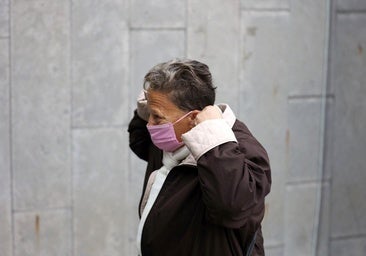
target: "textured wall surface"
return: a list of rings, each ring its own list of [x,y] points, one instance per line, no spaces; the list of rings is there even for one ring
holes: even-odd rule
[[[99,256],[136,255],[135,239],[138,220],[137,209],[142,187],[145,163],[132,154],[128,147],[127,125],[135,107],[135,100],[142,87],[143,76],[153,64],[176,57],[187,57],[201,60],[209,65],[218,91],[217,102],[228,102],[239,118],[244,121],[269,152],[272,168],[273,188],[266,202],[266,213],[263,225],[266,252],[268,256],[337,255],[366,256],[366,190],[365,186],[366,118],[366,0],[228,0],[161,0],[157,1],[125,0],[88,1],[74,0],[0,0],[0,256],[52,255]]]
[[[366,190],[364,184],[366,180],[365,161],[366,139],[365,135],[366,127],[366,102],[365,98],[366,90],[366,56],[365,52],[366,46],[366,15],[362,12],[353,12],[357,7],[366,9],[365,1],[340,1],[338,6],[340,10],[334,17],[336,25],[334,29],[334,44],[332,51],[331,87],[330,91],[334,97],[332,109],[334,113],[334,117],[332,126],[334,135],[330,147],[333,153],[333,158],[331,190],[331,202],[330,226],[331,248],[333,253],[350,251],[355,255],[364,255],[366,251],[366,221],[365,217],[366,207],[364,200],[366,196]]]

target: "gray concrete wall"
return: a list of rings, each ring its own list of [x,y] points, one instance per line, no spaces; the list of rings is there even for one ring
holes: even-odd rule
[[[329,93],[333,99],[329,108],[332,113],[332,123],[327,124],[334,134],[329,141],[329,150],[332,154],[330,159],[332,164],[329,168],[333,171],[330,181],[330,250],[333,255],[339,254],[364,255],[366,251],[366,221],[365,217],[366,209],[365,199],[366,193],[364,182],[366,181],[365,164],[366,140],[366,102],[365,98],[366,88],[366,56],[365,52],[366,46],[366,1],[351,1],[339,0],[335,6],[333,37],[331,52],[331,67],[329,89]]]
[[[95,1],[67,0],[0,0],[0,256],[53,255],[136,255],[135,240],[137,221],[137,206],[141,191],[144,164],[129,151],[127,128],[144,75],[153,64],[175,57],[187,57],[204,61],[210,66],[218,91],[217,102],[229,102],[239,118],[245,122],[268,151],[272,163],[273,187],[266,203],[266,214],[263,225],[265,239],[266,255],[347,255],[362,256],[366,254],[366,190],[365,186],[366,116],[366,2],[362,0],[262,0],[239,0],[221,1],[215,0],[141,1],[117,0]]]

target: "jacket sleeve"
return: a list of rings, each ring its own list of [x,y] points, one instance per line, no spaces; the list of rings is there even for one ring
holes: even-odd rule
[[[216,224],[231,228],[240,228],[247,224],[248,221],[260,222],[263,216],[264,209],[264,199],[270,190],[271,179],[269,161],[265,150],[251,134],[244,124],[238,121],[234,124],[233,129],[223,120],[209,120],[199,124],[183,136],[184,141],[191,151],[197,161],[198,173],[203,195],[203,200],[206,206],[208,220]]]
[[[132,151],[140,158],[146,161],[148,161],[149,155],[149,150],[150,146],[152,143],[150,136],[146,127],[147,122],[138,115],[137,110],[135,110],[134,115],[128,126],[129,138],[129,145]]]

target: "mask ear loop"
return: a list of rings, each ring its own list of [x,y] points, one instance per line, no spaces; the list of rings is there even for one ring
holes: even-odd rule
[[[186,117],[194,111],[190,111],[184,115],[174,122],[173,125],[180,121]]]

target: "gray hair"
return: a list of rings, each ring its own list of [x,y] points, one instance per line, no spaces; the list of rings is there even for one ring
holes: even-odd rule
[[[151,69],[144,77],[144,89],[149,90],[158,91],[167,94],[170,100],[179,108],[186,111],[195,110],[201,110],[209,105],[213,105],[215,101],[215,88],[212,83],[212,77],[208,66],[205,64],[195,60],[183,59],[175,59],[162,63],[158,64]]]

